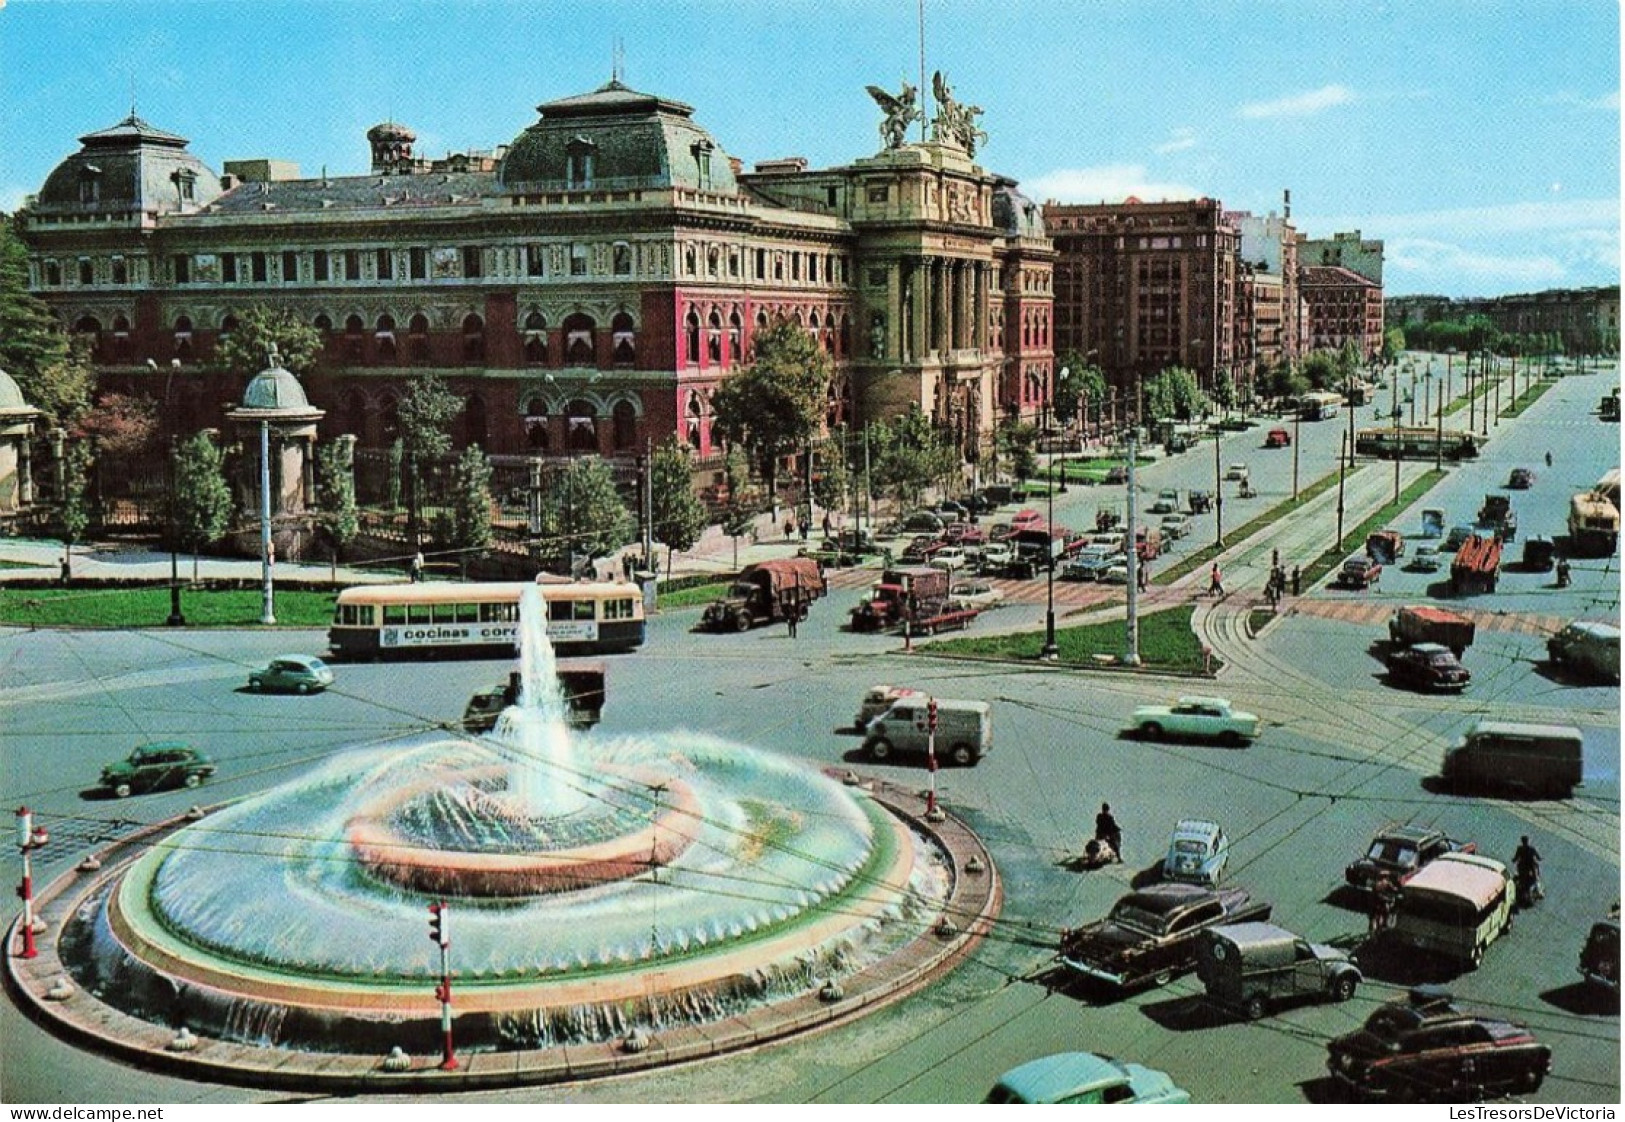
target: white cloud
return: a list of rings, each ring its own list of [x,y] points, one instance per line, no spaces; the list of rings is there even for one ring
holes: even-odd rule
[[[1385,242],[1384,268],[1391,273],[1404,272],[1409,283],[1403,287],[1425,288],[1428,282],[1456,285],[1491,287],[1552,284],[1561,283],[1568,275],[1563,264],[1550,254],[1538,252],[1520,254],[1483,252],[1455,243],[1423,238],[1397,238]]]
[[[1410,236],[1471,240],[1486,237],[1536,233],[1549,234],[1580,230],[1617,228],[1620,218],[1620,202],[1616,199],[1573,199],[1558,197],[1485,206],[1390,214],[1366,214],[1351,216],[1314,216],[1300,219],[1298,228],[1361,229],[1370,237],[1383,238]]]
[[[1196,130],[1185,126],[1172,130],[1169,139],[1153,148],[1156,153],[1164,155],[1193,148],[1197,143]]]
[[[1617,89],[1611,93],[1590,99],[1569,91],[1564,91],[1542,98],[1543,104],[1569,106],[1583,109],[1618,113],[1620,106],[1619,91]]]
[[[1258,119],[1312,115],[1335,106],[1350,103],[1355,100],[1353,92],[1344,85],[1332,84],[1313,90],[1273,100],[1243,104],[1237,112],[1242,118]]]
[[[1207,196],[1208,192],[1193,186],[1172,182],[1160,182],[1152,178],[1144,164],[1116,164],[1084,168],[1056,169],[1023,181],[1023,191],[1036,199],[1078,203],[1119,202],[1131,195],[1147,201],[1160,201],[1170,199],[1193,199]]]

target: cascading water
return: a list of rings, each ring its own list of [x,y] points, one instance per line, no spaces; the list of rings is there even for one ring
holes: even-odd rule
[[[547,610],[540,586],[532,585],[522,591],[519,603],[520,692],[518,704],[502,712],[493,733],[496,739],[514,747],[520,753],[509,772],[509,795],[515,813],[532,818],[556,818],[580,812],[591,798],[575,765],[564,704],[558,685],[556,657],[547,632]]]

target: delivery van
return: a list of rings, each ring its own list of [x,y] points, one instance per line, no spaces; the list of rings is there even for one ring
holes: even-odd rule
[[[1402,888],[1391,931],[1399,944],[1454,960],[1475,969],[1482,961],[1488,946],[1510,927],[1513,899],[1511,882],[1504,864],[1481,855],[1457,852],[1444,854],[1420,869]]]
[[[1250,1019],[1258,1019],[1274,1007],[1298,999],[1345,1001],[1352,997],[1363,977],[1347,952],[1332,946],[1312,943],[1271,923],[1254,922],[1216,927],[1207,932],[1197,962],[1198,974],[1206,987],[1209,1000],[1218,1005],[1241,1012]]]
[[[1553,664],[1569,668],[1578,676],[1604,683],[1620,683],[1619,661],[1620,629],[1614,624],[1595,621],[1577,621],[1567,625],[1547,642],[1549,659]]]
[[[1567,797],[1583,780],[1583,739],[1578,727],[1481,720],[1471,726],[1462,743],[1446,751],[1440,775],[1450,788],[1495,788],[1546,796]]]
[[[991,708],[983,701],[934,698],[919,695],[901,698],[888,709],[869,722],[863,748],[877,761],[886,760],[895,753],[926,754],[930,735],[930,706],[935,701],[936,721],[934,752],[937,758],[963,766],[975,765],[992,747]]]

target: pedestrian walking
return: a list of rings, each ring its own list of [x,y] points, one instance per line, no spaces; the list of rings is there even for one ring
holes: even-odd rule
[[[1220,566],[1215,562],[1212,566],[1210,572],[1210,585],[1208,590],[1208,594],[1222,597],[1225,595],[1224,589],[1222,583]]]
[[[420,549],[414,555],[411,561],[410,570],[410,578],[411,582],[416,583],[422,580],[425,563],[425,559]]]
[[[795,531],[795,522],[793,518],[787,518],[784,524],[784,540],[787,542],[791,540]]]
[[[799,606],[792,602],[786,607],[786,620],[788,637],[792,640],[796,638],[799,619]]]
[[[1394,907],[1397,895],[1393,882],[1388,876],[1382,875],[1373,883],[1368,928],[1368,938],[1374,938],[1391,925]]]
[[[62,556],[60,563],[60,575],[61,583],[66,584],[71,580],[71,562],[69,553],[65,552]]]
[[[803,544],[807,543],[809,539],[810,528],[807,519],[803,519],[799,526],[799,533]]]
[[[833,532],[833,526],[830,514],[827,510],[824,515],[822,524],[823,532],[826,537],[832,536]]]
[[[1299,596],[1301,592],[1301,568],[1295,565],[1292,571],[1291,578],[1291,592],[1294,597]]]
[[[1141,562],[1137,567],[1137,590],[1142,593],[1148,591],[1149,577],[1149,568],[1148,564]]]
[[[1279,549],[1275,547],[1272,551],[1272,572],[1279,572],[1281,568],[1281,563]]]

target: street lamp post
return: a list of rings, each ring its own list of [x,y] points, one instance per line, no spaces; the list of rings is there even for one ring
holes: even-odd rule
[[[173,358],[165,382],[165,425],[169,428],[166,469],[167,511],[167,533],[171,549],[170,614],[166,621],[167,626],[184,626],[186,622],[182,609],[178,564],[178,537],[176,519],[176,471],[177,435],[174,429],[174,413],[171,403],[171,393],[174,374],[181,368],[180,358]]]
[[[1058,648],[1056,640],[1054,601],[1054,572],[1055,568],[1054,545],[1054,463],[1053,458],[1050,462],[1051,485],[1048,492],[1048,523],[1046,530],[1048,536],[1047,547],[1048,556],[1046,590],[1047,599],[1046,622],[1046,639],[1039,657],[1045,661],[1056,661],[1058,657]]]
[[[1067,494],[1066,477],[1066,472],[1063,452],[1063,461],[1061,467],[1061,476],[1059,486],[1060,493]],[[1063,366],[1057,375],[1057,382],[1064,384],[1070,375],[1070,368]],[[1053,452],[1050,454],[1053,456]],[[1053,459],[1052,466],[1053,468]]]
[[[262,575],[262,625],[272,625],[276,623],[274,612],[274,547],[272,542],[269,435],[269,420],[260,420],[260,483]]]

